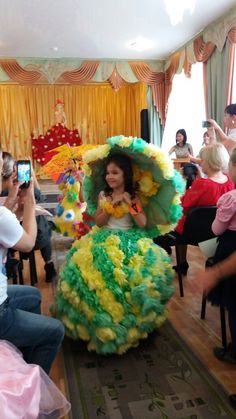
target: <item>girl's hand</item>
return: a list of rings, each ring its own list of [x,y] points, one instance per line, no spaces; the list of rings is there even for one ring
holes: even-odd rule
[[[129,193],[128,192],[124,192],[123,195],[123,201],[129,205],[129,207],[132,203],[131,197]]]
[[[112,200],[111,202],[113,206],[119,205],[124,199],[123,198],[123,194],[121,194],[116,196],[112,199]]]

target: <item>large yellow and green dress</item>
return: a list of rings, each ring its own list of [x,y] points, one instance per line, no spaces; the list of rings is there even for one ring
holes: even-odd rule
[[[111,215],[108,225],[102,228],[94,227],[91,232],[74,243],[66,258],[66,262],[61,271],[55,302],[56,312],[65,325],[67,335],[75,339],[81,339],[88,342],[88,349],[104,354],[115,353],[122,354],[130,348],[138,345],[140,339],[146,338],[148,334],[163,323],[167,314],[166,305],[173,292],[173,273],[168,256],[164,250],[153,243],[152,237],[171,231],[181,215],[180,197],[184,188],[182,177],[174,169],[169,157],[158,148],[138,138],[119,136],[108,139],[106,144],[87,152],[84,157],[85,165],[84,193],[87,203],[87,211],[94,216],[98,202],[98,193],[104,189],[103,173],[106,156],[115,153],[124,153],[130,157],[133,165],[134,178],[147,220],[147,227],[142,229],[134,225],[128,213],[116,218]]]

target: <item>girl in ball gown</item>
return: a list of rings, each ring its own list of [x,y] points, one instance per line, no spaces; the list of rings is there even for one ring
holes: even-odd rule
[[[107,145],[87,153],[87,160],[89,164],[84,182],[84,191],[88,212],[95,210],[96,225],[90,233],[75,242],[68,254],[66,262],[61,272],[54,308],[66,327],[67,334],[75,339],[79,338],[88,342],[88,349],[105,354],[114,352],[121,354],[131,347],[138,345],[139,341],[164,322],[167,314],[166,305],[173,292],[173,273],[168,256],[165,251],[153,243],[151,237],[158,230],[152,228],[157,224],[169,230],[171,224],[176,222],[180,215],[180,206],[177,199],[184,187],[179,174],[175,173],[169,159],[158,149],[139,139],[121,137],[110,138]]]

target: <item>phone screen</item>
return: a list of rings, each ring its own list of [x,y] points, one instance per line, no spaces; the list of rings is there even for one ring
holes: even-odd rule
[[[31,164],[30,160],[18,160],[17,163],[17,178],[18,182],[22,183],[21,187],[28,187],[30,182],[31,174]]]
[[[202,127],[205,128],[210,128],[211,127],[211,123],[208,121],[202,121]]]

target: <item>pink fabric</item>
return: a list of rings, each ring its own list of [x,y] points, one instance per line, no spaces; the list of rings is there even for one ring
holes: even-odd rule
[[[203,179],[198,179],[193,182],[191,188],[187,189],[187,190],[181,200],[184,214],[179,221],[177,225],[176,230],[179,234],[182,234],[187,214],[190,209],[194,207],[201,206],[211,206],[216,205],[220,197],[224,194],[234,189],[234,184],[229,178],[225,183],[221,184],[209,179],[201,178]]]
[[[20,352],[12,345],[5,341],[1,340],[0,343],[0,407],[1,411],[0,415],[1,419],[34,419],[39,418],[46,414],[48,419],[53,412],[57,411],[57,418],[64,416],[70,409],[70,404],[60,392],[44,371],[39,366],[26,364]]]
[[[217,210],[216,217],[212,225],[212,229],[215,235],[221,235],[226,229],[236,231],[236,191],[235,189],[223,195],[219,200],[217,204]]]

